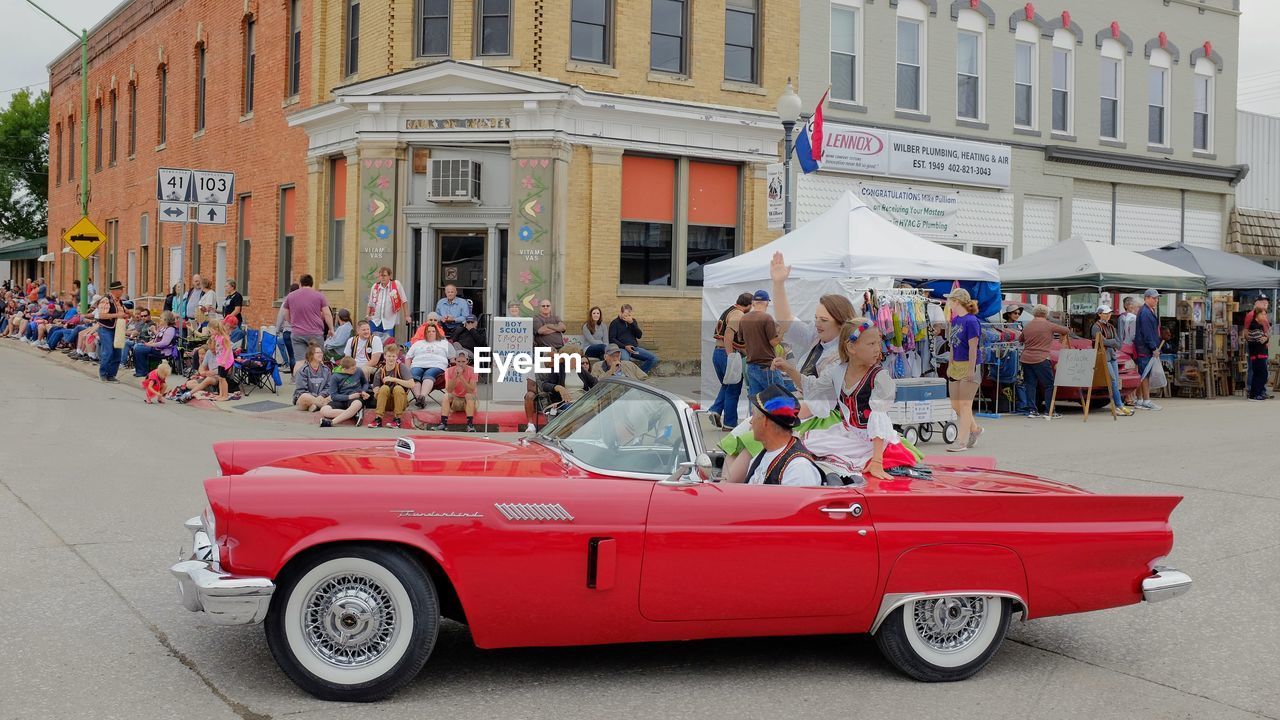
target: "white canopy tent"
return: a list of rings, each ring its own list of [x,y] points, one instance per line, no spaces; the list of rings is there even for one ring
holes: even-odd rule
[[[834,292],[856,299],[866,290],[888,288],[895,279],[999,281],[996,261],[943,246],[910,233],[876,213],[851,192],[846,192],[831,208],[807,224],[759,248],[730,259],[704,267],[702,323],[702,405],[709,408],[720,389],[711,360],[715,345],[712,330],[719,316],[742,292],[771,291],[770,265],[774,252],[781,252],[792,271],[785,287],[792,311],[798,319],[812,319],[819,297]]]

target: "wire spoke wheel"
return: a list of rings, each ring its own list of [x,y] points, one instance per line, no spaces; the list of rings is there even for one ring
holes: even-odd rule
[[[374,662],[385,653],[399,634],[399,610],[390,594],[372,578],[358,574],[343,574],[326,578],[309,592],[304,600],[304,611],[300,618],[309,649],[325,662],[340,668],[359,668]]]

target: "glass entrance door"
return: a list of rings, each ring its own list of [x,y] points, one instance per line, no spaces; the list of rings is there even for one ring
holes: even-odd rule
[[[451,284],[458,288],[458,295],[471,301],[474,313],[478,316],[489,311],[486,302],[487,274],[486,258],[487,234],[480,232],[467,233],[443,231],[438,234],[437,256],[439,260],[437,274],[436,299],[444,297],[444,286]]]

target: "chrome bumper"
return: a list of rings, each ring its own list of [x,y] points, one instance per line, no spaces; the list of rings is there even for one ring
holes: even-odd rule
[[[193,532],[193,552],[190,558],[171,566],[170,571],[178,581],[179,604],[193,612],[204,612],[213,623],[221,625],[238,625],[260,623],[265,619],[275,587],[273,582],[266,578],[233,576],[223,572],[217,562],[211,540],[206,532],[200,517],[194,517],[184,525]]]
[[[1157,602],[1173,598],[1185,593],[1191,588],[1192,580],[1187,574],[1172,568],[1160,566],[1155,566],[1152,575],[1144,579],[1142,583],[1143,599],[1149,602]]]

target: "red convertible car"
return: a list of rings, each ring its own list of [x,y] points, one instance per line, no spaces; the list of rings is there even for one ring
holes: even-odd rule
[[[191,558],[173,566],[182,605],[221,625],[264,623],[267,643],[281,668],[299,686],[323,700],[368,701],[384,697],[413,679],[432,653],[442,617],[466,623],[478,647],[559,646],[753,636],[871,633],[891,664],[921,681],[961,680],[979,671],[996,652],[1015,613],[1023,620],[1166,599],[1189,590],[1190,577],[1160,565],[1174,542],[1169,517],[1179,496],[1098,496],[1065,484],[990,468],[934,467],[931,479],[874,480],[829,473],[823,488],[715,483],[719,462],[702,435],[703,418],[677,397],[638,383],[608,379],[535,434],[515,442],[435,435],[383,440],[355,439],[233,442],[214,445],[222,475],[204,482],[209,508],[186,524],[195,538]]]

